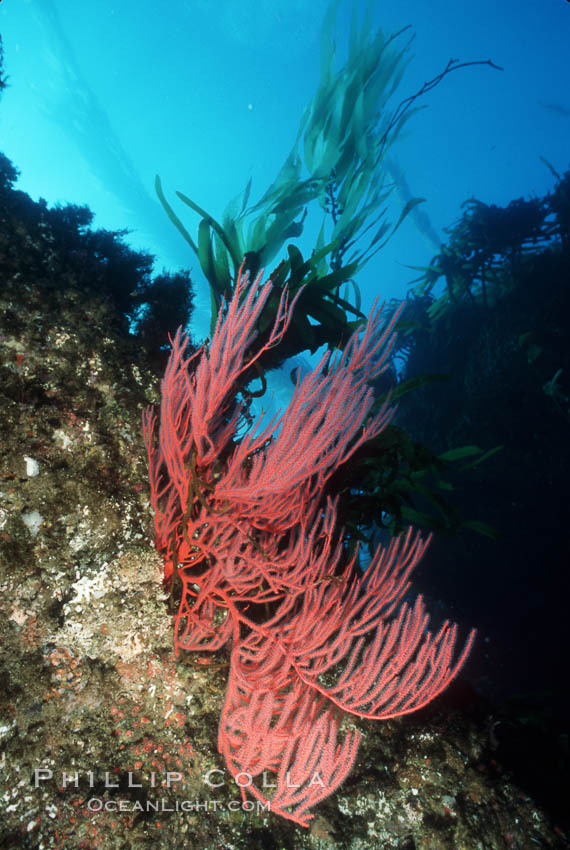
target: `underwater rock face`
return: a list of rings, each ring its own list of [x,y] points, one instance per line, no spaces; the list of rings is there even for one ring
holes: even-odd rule
[[[240,796],[216,751],[217,720],[223,700],[226,671],[174,661],[171,621],[162,587],[161,562],[154,550],[140,417],[145,404],[158,401],[158,379],[146,365],[144,351],[129,337],[110,303],[71,278],[50,278],[49,235],[27,234],[24,220],[17,225],[35,257],[35,274],[26,273],[26,257],[0,255],[1,504],[0,605],[2,754],[0,844],[16,848],[227,848],[445,848],[562,846],[543,813],[503,775],[493,759],[492,723],[479,716],[468,717],[442,702],[414,717],[367,725],[358,760],[341,791],[319,806],[310,832],[285,825],[270,813],[242,810]],[[22,517],[36,512],[43,518],[34,536]],[[38,461],[38,475],[28,476],[22,457]]]

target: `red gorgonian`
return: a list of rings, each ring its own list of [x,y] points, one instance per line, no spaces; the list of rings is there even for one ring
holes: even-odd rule
[[[336,518],[336,500],[324,497],[327,480],[364,442],[378,435],[392,416],[388,402],[372,417],[373,391],[369,383],[386,369],[398,313],[386,324],[374,308],[366,326],[351,337],[342,354],[325,354],[314,370],[298,381],[286,411],[262,426],[247,427],[247,402],[238,400],[240,383],[262,354],[282,340],[295,306],[283,291],[272,327],[261,344],[255,328],[273,285],[239,275],[232,300],[220,312],[212,341],[190,356],[188,336],[178,329],[163,380],[158,442],[154,409],[144,412],[145,441],[148,454],[157,548],[164,558],[166,580],[171,584],[178,608],[174,618],[175,651],[215,651],[229,644],[231,655],[227,692],[220,722],[218,747],[242,792],[270,805],[271,811],[306,827],[313,816],[309,809],[338,788],[354,765],[361,734],[352,728],[338,732],[343,713],[374,719],[392,718],[423,707],[447,686],[465,661],[474,640],[473,630],[461,652],[455,654],[456,626],[446,621],[435,635],[427,629],[429,617],[420,596],[412,606],[402,600],[410,587],[409,577],[429,542],[411,530],[377,551],[364,576],[355,571],[355,556],[349,559]]]

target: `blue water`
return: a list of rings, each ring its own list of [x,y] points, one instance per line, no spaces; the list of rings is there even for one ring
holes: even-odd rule
[[[34,198],[89,205],[96,215],[95,227],[133,229],[128,242],[157,254],[157,269],[191,267],[198,294],[195,320],[198,330],[207,327],[209,300],[198,262],[155,200],[153,182],[157,172],[171,200],[178,188],[219,218],[227,202],[253,177],[252,201],[261,197],[293,145],[300,116],[318,83],[320,34],[326,0],[189,0],[169,3],[56,0],[6,0],[0,3],[0,23],[9,83],[0,108],[0,147],[22,171],[19,186]],[[378,291],[386,297],[402,296],[415,273],[406,266],[427,264],[436,251],[434,239],[459,217],[461,203],[472,195],[488,203],[506,204],[513,198],[545,193],[553,184],[552,175],[538,157],[546,157],[561,174],[570,162],[570,3],[565,0],[482,0],[471,4],[440,0],[374,4],[374,24],[389,33],[409,23],[416,34],[413,59],[394,99],[395,105],[441,71],[451,57],[462,61],[490,59],[505,69],[501,73],[485,66],[457,70],[422,100],[427,108],[414,117],[392,153],[394,174],[405,177],[389,209],[394,220],[408,193],[428,199],[423,207],[433,238],[426,238],[412,217],[358,277],[367,308]],[[346,49],[350,4],[344,1],[338,9],[337,47],[340,60]],[[177,209],[194,235],[199,219],[180,205]],[[312,250],[314,235],[310,228],[298,244],[306,254]]]

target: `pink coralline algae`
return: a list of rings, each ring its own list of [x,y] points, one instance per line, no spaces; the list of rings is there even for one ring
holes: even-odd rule
[[[231,654],[227,691],[219,728],[218,748],[237,784],[276,813],[306,827],[313,816],[309,810],[339,787],[354,764],[361,736],[354,728],[338,729],[344,714],[376,719],[392,718],[423,707],[445,688],[464,663],[475,637],[472,631],[460,653],[455,653],[456,626],[446,621],[435,635],[428,630],[428,617],[421,596],[411,605],[402,600],[410,587],[409,577],[429,542],[411,530],[377,551],[365,575],[360,576],[347,552],[336,518],[337,502],[324,494],[329,477],[366,441],[379,434],[392,416],[388,402],[372,417],[373,392],[369,383],[387,368],[397,314],[386,325],[379,311],[373,310],[367,325],[352,336],[341,355],[325,354],[316,368],[297,383],[285,413],[248,429],[247,402],[236,399],[246,374],[265,351],[279,344],[289,324],[296,299],[290,305],[284,291],[272,326],[260,342],[255,327],[273,286],[240,274],[232,301],[220,313],[211,342],[190,355],[188,337],[178,329],[163,381],[158,440],[155,414],[151,407],[143,415],[157,543],[178,608],[174,618],[174,650],[213,652],[228,644]]]

